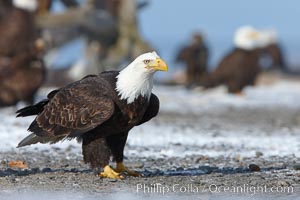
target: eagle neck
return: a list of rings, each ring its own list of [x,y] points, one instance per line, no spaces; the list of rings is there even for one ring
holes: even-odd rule
[[[116,86],[116,90],[121,100],[126,100],[128,105],[132,103],[140,96],[145,97],[149,100],[152,91],[153,85],[153,73],[140,73],[133,70],[127,67],[121,71],[120,71],[118,76],[117,77]]]

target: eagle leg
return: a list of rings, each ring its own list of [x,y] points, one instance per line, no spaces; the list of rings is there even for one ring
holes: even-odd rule
[[[99,174],[100,177],[105,178],[119,179],[123,179],[124,177],[115,171],[108,165],[107,165],[104,167],[104,171]]]
[[[129,176],[140,177],[142,176],[140,173],[130,170],[125,166],[124,166],[123,162],[118,162],[116,163],[116,167],[115,171],[119,173],[125,173],[129,175]]]

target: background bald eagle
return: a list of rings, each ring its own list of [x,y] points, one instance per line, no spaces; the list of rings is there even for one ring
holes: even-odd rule
[[[98,75],[91,75],[60,89],[52,91],[48,96],[48,99],[42,101],[32,106],[26,107],[18,111],[18,116],[38,115],[27,130],[34,132],[20,142],[18,146],[19,147],[36,143],[53,143],[68,138],[76,138],[82,142],[82,149],[85,163],[90,163],[93,168],[100,168],[104,167],[104,172],[100,174],[102,177],[115,178],[122,178],[119,172],[126,172],[130,175],[139,175],[127,169],[123,164],[123,152],[128,133],[133,127],[148,121],[155,116],[156,116],[159,110],[159,101],[157,97],[151,93],[153,85],[153,75],[157,70],[167,71],[167,64],[154,52],[141,55],[125,68],[121,71],[112,71],[104,72]],[[112,155],[117,163],[116,171],[109,166],[109,159]]]
[[[239,28],[235,34],[234,40],[235,48],[223,58],[217,67],[216,70],[209,74],[207,74],[201,77],[200,84],[201,85],[208,88],[217,86],[223,84],[227,85],[229,93],[236,93],[240,92],[245,86],[254,84],[255,79],[258,74],[260,70],[259,60],[261,53],[259,41],[259,32],[253,28],[248,26]]]
[[[200,78],[206,71],[207,73],[208,55],[208,49],[205,43],[202,35],[198,33],[198,34],[193,35],[193,39],[192,44],[189,45],[180,49],[177,55],[176,60],[177,61],[184,61],[186,64],[186,86],[189,87],[198,84]]]
[[[278,39],[277,32],[274,30],[263,30],[259,32],[261,36],[260,38],[260,42],[262,47],[262,61],[265,59],[270,62],[265,62],[261,62],[263,70],[264,69],[280,69],[283,71],[287,71],[288,73],[288,67],[286,64],[285,60],[285,56]]]
[[[36,0],[28,0],[24,1],[18,0],[10,1],[4,0],[0,0],[0,64],[0,106],[8,106],[13,105],[22,100],[33,104],[34,94],[43,82],[45,75],[45,69],[41,57],[41,51],[36,47],[35,42],[37,38],[37,30],[34,24],[34,15],[33,13],[36,7]]]

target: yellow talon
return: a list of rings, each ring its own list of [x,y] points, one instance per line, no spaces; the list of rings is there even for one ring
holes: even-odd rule
[[[99,174],[100,177],[105,178],[119,179],[123,179],[124,177],[115,171],[108,165],[107,164],[104,168],[104,171]]]
[[[119,173],[124,173],[124,172],[128,174],[129,176],[140,177],[141,177],[141,174],[128,169],[127,166],[126,168],[122,162],[118,162],[116,165],[116,167],[115,171]]]

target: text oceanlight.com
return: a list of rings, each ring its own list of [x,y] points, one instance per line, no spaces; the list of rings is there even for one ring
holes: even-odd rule
[[[246,194],[250,194],[252,195],[266,193],[293,193],[295,189],[291,186],[284,187],[278,186],[269,187],[265,185],[255,186],[251,186],[247,184],[236,186],[219,186],[215,184],[213,184],[206,186],[202,186],[191,184],[175,184],[170,186],[164,185],[160,183],[154,183],[152,184],[137,184],[136,188],[136,192],[139,193],[146,193],[144,194],[150,193],[163,194],[163,195],[167,193],[208,193],[206,192],[213,193],[227,193]]]

